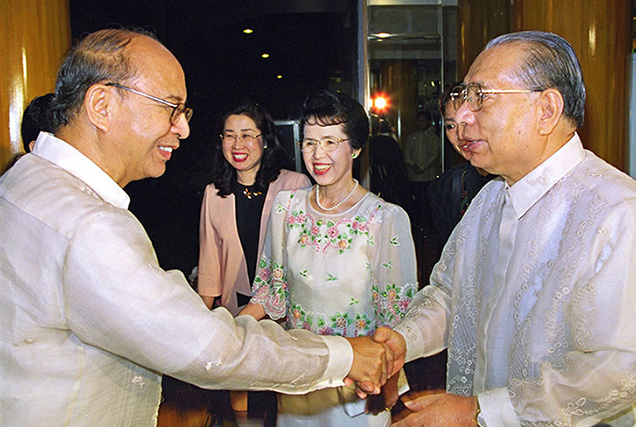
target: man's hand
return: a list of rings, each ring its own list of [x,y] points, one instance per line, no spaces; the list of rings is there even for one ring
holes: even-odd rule
[[[382,386],[386,383],[388,376],[388,371],[394,363],[391,348],[387,345],[375,342],[371,337],[361,337],[357,338],[346,338],[352,346],[354,356],[352,366],[348,376],[352,380],[356,381],[358,388],[364,393],[379,394]]]
[[[389,369],[389,377],[393,376],[401,369],[405,362],[406,352],[407,351],[405,338],[401,334],[386,327],[381,327],[376,330],[374,337],[374,340],[379,343],[383,343],[389,346],[393,354],[393,364]]]
[[[386,384],[382,387],[382,391],[380,395],[369,396],[367,397],[366,412],[371,413],[375,415],[386,410],[391,410],[397,402],[399,398],[398,381],[400,376],[399,372],[387,380]]]
[[[475,427],[475,422],[477,410],[477,397],[471,396],[468,397],[455,395],[447,393],[439,393],[441,394],[426,395],[410,400],[402,399],[409,411],[415,411],[391,425],[394,427],[413,427],[417,426],[438,427],[456,426],[457,427]]]

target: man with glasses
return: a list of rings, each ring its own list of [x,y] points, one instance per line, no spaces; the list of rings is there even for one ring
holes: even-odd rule
[[[161,270],[149,239],[138,220],[127,210],[129,199],[122,188],[133,180],[161,176],[172,153],[188,135],[192,110],[186,107],[185,77],[178,61],[164,46],[148,35],[122,30],[103,30],[88,36],[68,55],[59,72],[53,103],[57,132],[40,134],[32,153],[24,156],[0,181],[0,345],[0,424],[32,426],[76,425],[97,426],[151,426],[156,424],[162,373],[208,388],[231,389],[271,389],[291,393],[304,393],[318,388],[340,386],[347,375],[365,391],[377,392],[391,370],[392,355],[387,346],[365,338],[320,337],[305,331],[286,332],[272,321],[255,322],[249,315],[235,320],[226,309],[209,311],[180,272]]]
[[[583,123],[585,89],[578,59],[569,43],[555,34],[531,31],[503,35],[491,41],[472,65],[461,86],[452,93],[462,150],[473,165],[501,177],[489,182],[474,199],[450,238],[427,286],[414,298],[403,324],[398,325],[389,342],[406,344],[407,361],[448,349],[447,393],[417,398],[406,405],[413,412],[395,426],[464,426],[597,425],[634,426],[633,406],[636,401],[636,278],[633,258],[636,251],[636,182],[585,149],[576,131]]]

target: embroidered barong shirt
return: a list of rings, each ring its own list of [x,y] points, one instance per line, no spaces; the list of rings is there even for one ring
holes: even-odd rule
[[[271,389],[291,393],[303,393],[328,386],[341,386],[353,360],[351,346],[341,337],[320,337],[307,331],[286,332],[272,321],[257,322],[247,315],[235,320],[225,308],[209,311],[180,272],[161,270],[148,235],[135,217],[127,210],[129,197],[104,171],[74,148],[49,134],[40,134],[33,153],[22,157],[0,180],[0,406],[0,426],[154,426],[160,398],[162,372],[201,387],[223,389]]]
[[[478,395],[486,426],[591,425],[630,410],[636,398],[636,182],[583,148],[577,134],[569,142],[533,171],[510,187],[500,178],[493,180],[476,196],[464,217],[453,232],[432,274],[430,283],[414,299],[405,320],[395,328],[407,337],[408,360],[435,353],[448,346],[447,391],[462,395]],[[633,416],[627,412],[622,421]]]

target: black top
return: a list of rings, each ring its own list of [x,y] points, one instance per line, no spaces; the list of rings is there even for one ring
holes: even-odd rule
[[[369,142],[369,157],[371,173],[370,186],[370,190],[386,201],[399,205],[405,209],[410,215],[412,211],[412,200],[411,193],[409,189],[409,182],[407,168],[399,144],[392,137],[385,135],[376,135],[371,138]]]
[[[263,191],[256,191],[255,186],[245,186],[236,182],[234,188],[236,219],[237,228],[243,251],[246,259],[249,279],[251,284],[254,281],[256,268],[258,261],[258,248],[260,233],[260,224],[267,188]],[[246,304],[249,300],[250,296],[245,296],[237,293],[238,301],[239,306]]]
[[[466,211],[471,201],[486,183],[493,179],[495,175],[482,176],[470,163],[464,163],[448,170],[431,183],[427,189],[427,198],[434,224],[442,243],[446,242],[452,231]]]

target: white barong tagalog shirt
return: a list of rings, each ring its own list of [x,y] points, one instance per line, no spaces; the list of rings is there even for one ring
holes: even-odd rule
[[[40,134],[33,153],[25,156],[0,179],[0,404],[0,426],[155,426],[162,372],[202,387],[222,389],[272,389],[289,393],[303,393],[328,386],[340,386],[352,363],[352,348],[343,338],[315,335],[307,331],[285,331],[272,321],[257,322],[248,315],[235,319],[224,309],[209,311],[179,271],[162,271],[149,239],[139,221],[127,210],[129,197],[105,172],[71,146],[49,134]]]
[[[453,232],[431,276],[431,283],[415,297],[405,321],[396,328],[407,337],[409,360],[437,352],[447,346],[449,355],[447,389],[454,394],[478,396],[486,426],[593,425],[630,409],[636,400],[636,249],[636,182],[583,148],[576,134],[566,145],[533,171],[509,188],[501,178],[491,181],[473,200],[466,214]],[[626,414],[622,422],[633,422],[632,414]]]

